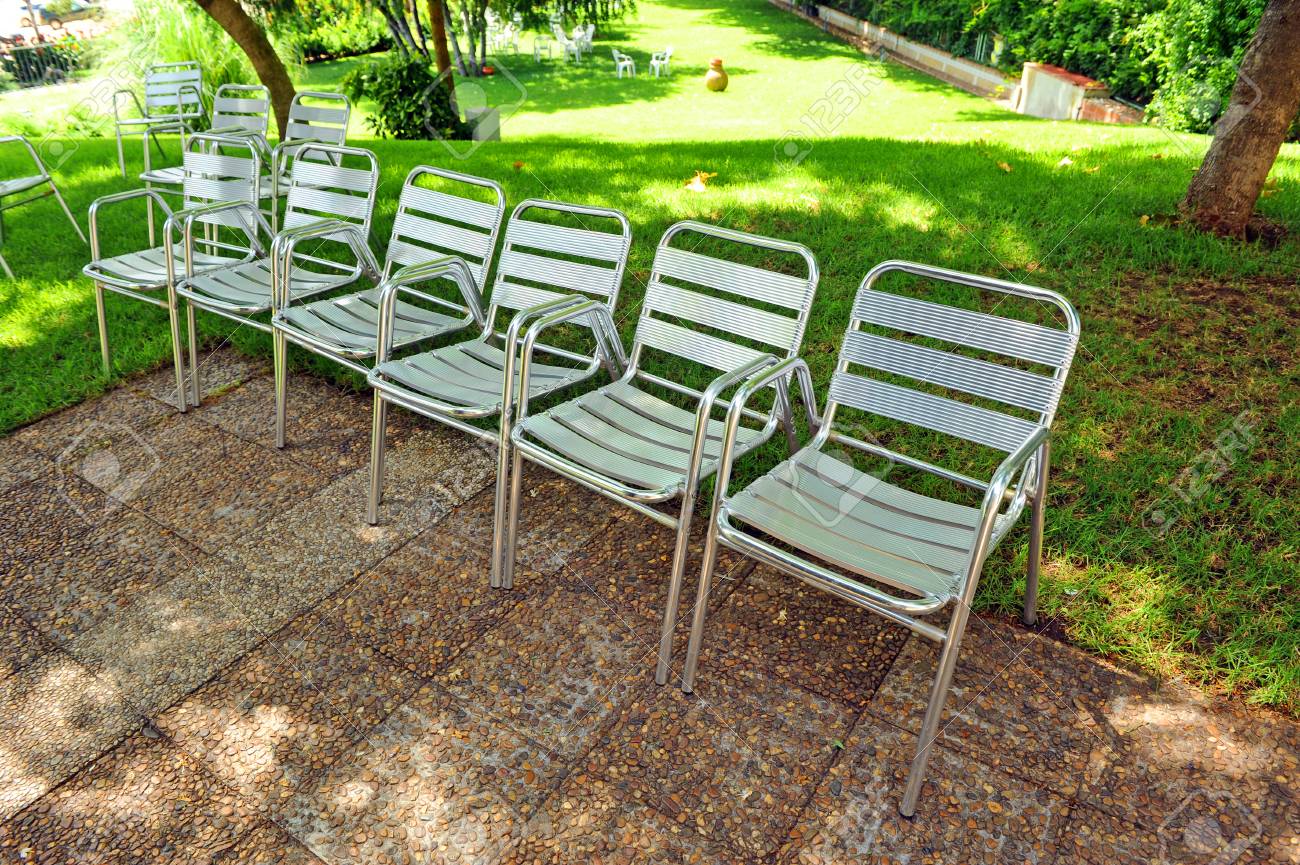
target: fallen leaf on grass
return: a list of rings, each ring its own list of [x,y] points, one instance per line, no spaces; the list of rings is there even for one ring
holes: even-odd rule
[[[1082,170],[1086,173],[1091,174],[1095,174],[1100,170],[1100,166],[1093,166],[1089,167],[1086,167]]]
[[[1074,164],[1072,159],[1067,156],[1063,156],[1058,162],[1055,167],[1059,168],[1063,167],[1067,167]]]
[[[709,179],[717,176],[716,173],[707,173],[702,171],[696,170],[693,178],[692,178],[685,183],[685,188],[694,192],[703,192],[707,190],[707,186]]]
[[[1006,162],[1001,161],[996,164],[1000,169],[1007,173],[1011,173],[1013,169],[1011,165]]]

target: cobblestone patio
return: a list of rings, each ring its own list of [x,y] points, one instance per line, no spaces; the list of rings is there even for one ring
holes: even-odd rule
[[[43,420],[4,440],[0,482],[0,864],[16,863],[672,863],[1300,863],[1300,730],[1295,723],[1155,682],[1003,621],[972,619],[945,725],[916,818],[904,821],[896,810],[936,657],[932,645],[745,560],[724,560],[697,694],[654,685],[652,668],[672,535],[539,470],[529,475],[521,571],[510,593],[486,587],[495,458],[466,437],[392,411],[387,496],[377,528],[363,523],[371,403],[304,376],[290,379],[289,448],[271,449],[272,387],[264,366],[223,351],[204,363],[205,405],[183,416],[171,409],[169,369]]]

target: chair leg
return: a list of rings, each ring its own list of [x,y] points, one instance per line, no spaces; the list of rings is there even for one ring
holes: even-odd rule
[[[939,725],[950,688],[961,643],[969,613],[969,606],[959,601],[953,612],[939,660],[935,679],[932,685],[927,709],[919,735],[917,750],[912,763],[900,809],[902,816],[910,818],[914,815],[924,779],[931,751],[939,733]]]
[[[81,239],[84,243],[88,243],[86,236],[71,211],[66,202],[51,178],[50,183],[53,194]]]
[[[517,537],[522,496],[522,476],[523,472],[522,453],[516,448],[510,447],[511,454],[510,487],[508,499],[508,509],[506,517],[504,554],[502,558],[502,571],[500,579],[500,588],[513,589],[513,577],[517,548]]]
[[[99,333],[103,368],[106,375],[111,374],[111,358],[106,319],[104,287],[96,281],[94,285],[95,295],[97,320]]]
[[[382,500],[386,450],[386,432],[388,404],[379,390],[375,390],[372,415],[371,465],[369,494],[366,518],[367,523],[372,526],[378,523],[378,508]]]
[[[176,405],[179,412],[186,413],[188,406],[186,392],[186,385],[179,320],[178,300],[173,294],[168,299],[168,312],[176,386]]]
[[[122,177],[126,178],[126,173],[124,157],[123,140],[120,126],[115,128],[117,149],[118,159],[120,172]]]
[[[188,347],[190,358],[190,372],[189,377],[190,401],[196,408],[200,403],[198,346],[195,309],[191,303],[186,305]]]
[[[711,519],[705,542],[701,572],[697,587],[697,594],[692,618],[692,622],[682,681],[682,690],[688,694],[693,691],[699,654],[701,650],[711,586],[716,565],[718,548],[716,519]]]
[[[1036,613],[1039,577],[1045,516],[1045,502],[1050,453],[1049,442],[1044,442],[1040,449],[1037,460],[1038,466],[1038,475],[1031,506],[1031,519],[1025,594],[1022,620],[1027,625],[1035,625],[1037,618]]]
[[[274,437],[276,448],[281,449],[285,448],[285,432],[287,409],[287,339],[282,331],[276,330],[273,334],[273,356],[275,403]]]
[[[666,684],[671,668],[672,644],[684,576],[689,557],[689,536],[696,497],[696,490],[692,488],[685,491],[678,519],[677,532],[672,571],[662,625],[656,672],[656,682],[660,685]]]
[[[3,257],[3,255],[0,255],[0,268],[9,279],[13,279],[14,275],[7,262]]]

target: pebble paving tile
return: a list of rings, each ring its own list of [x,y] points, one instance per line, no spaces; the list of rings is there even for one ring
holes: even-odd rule
[[[779,861],[793,865],[828,865],[853,862],[907,863],[920,854],[924,863],[970,865],[977,863],[1051,863],[1061,826],[1070,815],[1069,801],[1007,774],[992,770],[957,752],[943,747],[932,750],[926,781],[916,815],[911,820],[900,817],[898,808],[916,745],[916,736],[867,715],[845,742],[845,748],[819,786],[799,824],[791,832]]]
[[[50,650],[52,646],[13,609],[6,605],[0,603],[0,682],[19,670],[25,667]]]
[[[42,419],[15,432],[11,438],[20,444],[57,462],[68,462],[93,450],[92,444],[97,441],[128,442],[147,441],[153,426],[171,417],[176,410],[122,386],[100,397],[89,400]]]
[[[197,763],[158,735],[139,733],[122,743],[0,829],[0,849],[6,862],[66,863],[70,865],[97,865],[122,862],[141,863],[210,863],[214,856],[234,846],[238,836],[255,828],[261,820],[234,795],[205,773]]]
[[[182,416],[164,401],[172,386],[170,369],[39,421],[9,438],[0,465],[0,865],[155,863],[334,865],[441,863],[893,863],[1300,864],[1300,724],[1277,715],[1210,700],[1177,684],[1157,684],[1048,638],[994,619],[971,619],[945,724],[915,820],[896,814],[937,655],[934,646],[740,558],[722,564],[695,695],[652,682],[674,535],[537,467],[527,467],[516,589],[488,589],[496,454],[491,446],[395,410],[379,526],[366,525],[369,401],[302,376],[291,379],[290,447],[269,448],[273,401],[265,364],[222,350],[205,359],[205,406]],[[681,609],[690,610],[700,560],[695,543]],[[687,623],[679,620],[675,660],[680,670]]]
[[[52,464],[47,458],[9,438],[0,449],[0,492],[4,492],[19,484],[48,473],[52,470]]]
[[[291,800],[281,824],[327,863],[425,865],[454,862],[493,862],[521,838],[521,830],[563,775],[562,763],[546,750],[479,709],[463,704],[437,687],[425,687],[368,736],[347,761],[338,762],[320,778],[304,786]]]
[[[1091,722],[1090,705],[1103,701],[1116,680],[1111,670],[1098,664],[1080,666],[1066,648],[1048,637],[1025,633],[1025,640],[1017,640],[1011,628],[995,628],[988,622],[972,615],[963,643],[954,680],[945,708],[942,742],[992,765],[1034,780],[1046,779],[1053,790],[1071,797],[1098,774],[1103,763],[1094,762],[1094,753],[1105,754],[1111,747],[1111,732]],[[867,709],[877,717],[918,732],[939,658],[936,644],[918,639],[909,641]]]
[[[158,462],[132,491],[128,501],[207,551],[215,553],[323,487],[328,480],[324,475],[290,460],[272,450],[257,446],[188,417],[154,437],[152,444],[158,455]]]
[[[261,627],[221,593],[221,583],[211,575],[196,571],[182,574],[115,616],[105,620],[66,643],[67,652],[117,684],[126,700],[146,715],[175,702],[269,636],[280,626]]]
[[[672,818],[682,817],[706,835],[754,856],[768,856],[782,843],[821,776],[830,765],[853,723],[853,711],[756,671],[738,670],[697,680],[694,696],[671,687],[649,689],[630,702],[617,726],[587,759],[587,769],[628,787],[634,796]]]
[[[67,540],[57,555],[50,557],[31,556],[13,564],[8,574],[15,579],[8,594],[10,602],[43,632],[62,644],[107,617],[117,614],[144,597],[157,586],[208,558],[203,552],[134,509],[123,509],[116,519]]]
[[[502,858],[503,865],[567,865],[580,862],[598,862],[607,865],[678,865],[683,862],[698,865],[747,865],[758,862],[696,832],[685,820],[668,818],[629,795],[628,791],[597,776],[581,773],[570,778],[526,828],[523,840]]]
[[[174,739],[180,748],[202,761],[210,773],[272,817],[305,779],[320,772],[394,710],[420,682],[330,625],[309,616],[297,620],[211,682],[159,715],[157,725]]]
[[[265,359],[249,357],[231,349],[213,350],[200,350],[199,357],[201,403],[205,403],[216,395],[251,383],[270,373],[270,365]],[[176,395],[174,367],[168,362],[154,372],[139,379],[134,383],[134,389],[174,410]]]
[[[0,779],[0,821],[47,793],[77,769],[120,741],[140,720],[123,701],[114,686],[60,652],[50,652],[0,682]]]
[[[512,610],[508,616],[436,677],[461,698],[493,712],[552,750],[574,759],[590,748],[594,736],[613,719],[619,705],[650,682],[657,643],[656,635],[634,629],[633,622],[585,595],[562,586]]]
[[[838,601],[827,594],[763,565],[749,574],[742,588],[730,595],[722,610],[709,621],[701,664],[706,671],[714,664],[726,666],[737,663],[763,666],[786,679],[829,698],[862,708],[872,697],[908,638],[908,632],[865,610]],[[726,648],[723,652],[707,651],[716,648]]]

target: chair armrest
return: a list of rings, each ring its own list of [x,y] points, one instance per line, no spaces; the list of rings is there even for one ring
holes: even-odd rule
[[[31,157],[38,171],[38,173],[45,177],[50,177],[34,148],[24,136],[20,135],[5,135],[0,137],[0,145],[17,141],[22,143]]]
[[[170,218],[172,211],[161,194],[157,190],[141,188],[99,197],[90,205],[88,216],[91,238],[91,256],[93,261],[100,258],[97,225],[98,213],[101,207],[143,197],[147,197],[162,208],[164,213]]]
[[[476,322],[481,326],[487,321],[476,281],[467,263],[459,256],[447,256],[429,262],[410,265],[399,269],[380,285],[378,308],[378,329],[376,347],[375,365],[386,362],[391,354],[393,325],[398,294],[404,292],[423,297],[421,292],[414,292],[408,286],[448,275],[457,285]]]
[[[287,306],[291,299],[290,287],[292,270],[291,265],[295,247],[304,240],[335,237],[341,235],[356,257],[358,268],[376,281],[380,280],[380,269],[370,249],[361,226],[338,219],[328,218],[281,231],[273,240],[271,254],[272,306],[273,312]]]
[[[123,94],[129,95],[134,103],[136,108],[142,119],[144,118],[145,114],[144,110],[134,90],[122,88],[114,91],[111,98],[115,124],[121,122],[121,117],[118,108],[118,97]]]
[[[251,218],[246,224],[251,248],[256,252],[262,252],[263,248],[258,238],[258,227],[270,235],[270,229],[253,203],[242,201],[227,201],[202,205],[175,212],[168,217],[164,225],[164,248],[168,263],[169,276],[173,275],[173,231],[180,229],[184,253],[186,280],[193,277],[194,224],[201,218],[225,212],[247,210]]]
[[[560,324],[586,316],[597,341],[598,351],[611,367],[611,373],[616,377],[626,366],[626,358],[608,307],[599,301],[580,295],[571,295],[546,304],[540,304],[522,311],[515,316],[507,331],[502,417],[503,441],[510,425],[514,364],[517,355],[519,359],[518,419],[521,423],[526,416],[532,361],[538,337],[546,330]],[[522,346],[516,356],[516,348],[520,343],[517,333],[528,318],[536,318],[522,338]]]
[[[815,435],[818,427],[815,394],[809,369],[805,361],[798,356],[779,361],[771,355],[765,355],[747,366],[753,370],[732,396],[726,418],[714,493],[714,514],[725,497],[736,455],[735,444],[740,421],[744,415],[747,402],[756,392],[776,382],[778,397],[787,414],[786,423],[790,434],[792,453],[796,444],[794,437],[792,419],[789,415],[789,397],[788,380],[791,374],[798,377],[801,398],[810,429]]]
[[[1050,428],[1042,425],[1026,438],[1017,449],[1007,456],[994,473],[988,485],[981,507],[980,532],[991,529],[1011,486],[1017,474],[1023,470],[1028,462],[1050,438]]]

